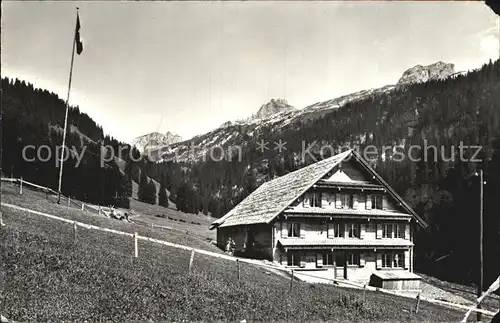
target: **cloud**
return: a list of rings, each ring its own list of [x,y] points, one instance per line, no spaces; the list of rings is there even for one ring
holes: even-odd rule
[[[486,29],[478,33],[479,47],[481,52],[487,56],[492,58],[496,58],[499,56],[500,48],[500,20],[495,18],[495,22]]]
[[[488,54],[493,53],[491,54],[495,53],[498,54],[499,52],[499,45],[500,43],[498,37],[492,36],[494,35],[490,35],[485,37],[480,41],[480,50]]]

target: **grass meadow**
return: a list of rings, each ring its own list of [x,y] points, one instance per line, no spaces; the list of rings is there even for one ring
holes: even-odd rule
[[[2,206],[3,218],[6,225],[0,229],[0,258],[1,274],[0,313],[10,319],[17,321],[74,321],[78,322],[113,321],[169,321],[266,321],[299,322],[322,321],[447,322],[460,320],[464,313],[421,301],[418,313],[414,313],[415,301],[407,298],[367,291],[364,298],[363,291],[324,285],[314,285],[295,281],[290,292],[290,279],[251,264],[240,263],[240,280],[237,274],[235,262],[196,254],[191,272],[188,271],[190,252],[139,240],[139,258],[133,258],[134,246],[132,238],[78,227],[76,241],[70,224]],[[138,232],[143,235],[207,250],[219,252],[217,248],[200,236],[171,231],[158,230],[88,214],[80,210],[51,203],[28,193],[21,197],[2,188],[2,201],[82,222],[129,232]]]

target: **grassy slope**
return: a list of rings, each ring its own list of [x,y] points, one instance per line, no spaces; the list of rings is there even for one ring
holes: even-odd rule
[[[16,205],[38,211],[43,212],[78,221],[127,232],[137,232],[141,235],[159,239],[167,240],[171,242],[187,245],[193,247],[216,252],[221,251],[208,241],[209,234],[202,234],[203,230],[208,231],[208,226],[196,225],[185,223],[185,227],[186,231],[166,230],[144,226],[99,216],[94,212],[82,212],[80,208],[72,204],[72,207],[67,207],[64,200],[60,205],[55,204],[53,199],[46,200],[45,194],[40,192],[24,189],[22,197],[20,196],[18,186],[2,183],[2,202]],[[141,215],[137,218],[148,218],[148,215]],[[137,202],[139,206],[145,203]],[[184,214],[177,214],[181,218]],[[213,230],[208,232],[213,235]],[[132,212],[137,215],[138,211]],[[160,225],[167,225],[164,222]]]
[[[0,231],[0,265],[4,276],[0,299],[0,313],[12,319],[24,321],[62,320],[81,321],[125,321],[150,319],[171,321],[230,320],[252,319],[266,321],[355,320],[400,321],[456,321],[462,317],[462,313],[422,302],[418,314],[410,314],[415,305],[413,300],[389,295],[367,292],[366,301],[362,303],[362,292],[331,286],[312,285],[296,282],[292,294],[289,290],[289,280],[252,265],[241,264],[241,281],[236,280],[235,262],[196,255],[192,274],[187,274],[189,252],[140,241],[139,246],[139,259],[132,259],[133,243],[130,238],[79,228],[77,243],[74,243],[71,225],[43,217],[2,207],[5,225]],[[82,215],[80,211],[48,203],[26,192],[21,199],[3,188],[3,202],[18,204],[65,217],[131,232],[146,229],[144,233],[170,241],[213,249],[211,245],[202,240],[144,228],[137,228],[132,224],[96,216]]]

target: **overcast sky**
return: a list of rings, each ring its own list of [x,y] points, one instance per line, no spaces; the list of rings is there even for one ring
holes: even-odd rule
[[[76,105],[104,127],[105,132],[126,141],[153,131],[179,133],[184,139],[213,129],[226,121],[247,117],[272,98],[285,98],[292,105],[298,108],[359,90],[396,83],[404,70],[418,64],[427,65],[440,60],[456,64],[457,71],[475,68],[499,56],[498,17],[481,2],[282,2],[45,2],[8,2],[2,1],[2,76],[21,78],[66,98],[72,41],[77,4],[80,8],[81,34],[85,44],[83,54],[75,57],[70,103]]]

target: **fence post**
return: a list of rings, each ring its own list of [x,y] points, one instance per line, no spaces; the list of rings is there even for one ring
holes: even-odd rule
[[[415,313],[416,314],[418,313],[420,298],[420,294],[419,292],[416,298]]]
[[[240,280],[240,270],[239,259],[236,259],[237,271],[237,279]]]
[[[85,211],[85,205],[83,202],[82,205],[81,210],[84,211]]]
[[[365,302],[366,296],[366,284],[364,284],[363,291],[363,304]]]
[[[22,191],[23,179],[21,175],[20,182],[20,194],[21,196],[23,192]]]
[[[293,283],[294,275],[294,271],[292,268],[291,273],[290,287],[290,291],[294,290],[293,289]]]
[[[134,257],[137,258],[138,256],[138,234],[136,231],[134,234]]]
[[[3,222],[3,213],[0,209],[0,228],[4,226],[5,224]]]
[[[101,208],[102,207],[98,206],[98,215],[101,215]]]
[[[193,250],[192,248],[191,253],[189,264],[189,272],[190,274],[191,270],[193,263],[195,252],[194,248]]]
[[[77,223],[75,220],[73,223],[73,230],[74,236],[73,234],[74,242],[76,242],[77,238]]]
[[[70,207],[71,201],[71,199],[69,195],[68,197],[68,207]]]

